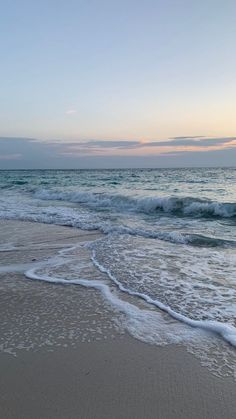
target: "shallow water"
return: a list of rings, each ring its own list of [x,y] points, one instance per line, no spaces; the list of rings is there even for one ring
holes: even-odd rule
[[[137,312],[136,308],[122,305],[122,309],[128,317],[129,330],[140,339],[154,343],[187,342],[192,351],[203,353],[199,348],[206,347],[205,353],[216,353],[216,358],[231,359],[236,342],[236,169],[210,169],[113,170],[69,171],[10,171],[0,172],[0,218],[27,220],[77,227],[87,229],[97,229],[107,234],[104,238],[89,245],[93,262],[99,270],[107,274],[108,283],[101,282],[100,290],[113,305],[121,305],[108,292],[113,287],[136,298],[146,301],[145,311]],[[70,281],[81,278],[81,269],[74,263],[77,257],[73,256],[73,275],[69,259],[63,272],[63,278]],[[46,272],[37,273],[37,277],[53,279],[54,273],[53,262]],[[168,321],[164,321],[154,308],[161,308],[166,314]],[[1,243],[0,250],[11,250],[12,243]],[[176,320],[185,326],[176,327]]]

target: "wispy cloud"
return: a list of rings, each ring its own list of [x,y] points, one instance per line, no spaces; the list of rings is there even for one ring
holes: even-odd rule
[[[68,115],[72,115],[77,113],[78,112],[74,109],[70,109],[65,112],[67,116]]]
[[[11,154],[0,154],[0,161],[3,160],[7,160],[11,161],[12,160],[16,160],[21,159],[22,155],[19,153],[13,153]]]
[[[151,141],[123,140],[97,140],[77,141],[65,143],[65,151],[81,152],[85,153],[86,150],[88,154],[95,152],[105,153],[109,150],[112,152],[129,152],[133,154],[138,151],[149,153],[152,148],[157,153],[172,153],[176,151],[192,151],[196,150],[201,151],[212,149],[213,150],[236,146],[236,137],[208,137],[198,136],[190,137],[184,136],[186,137],[176,137],[171,139]]]

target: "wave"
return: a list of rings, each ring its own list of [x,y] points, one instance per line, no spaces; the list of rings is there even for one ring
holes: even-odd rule
[[[117,226],[108,224],[104,224],[95,224],[93,228],[99,230],[106,234],[112,233],[123,234],[127,234],[133,236],[140,236],[145,238],[156,239],[167,241],[172,243],[190,245],[200,247],[236,247],[236,241],[217,238],[209,236],[203,236],[205,235],[190,233],[192,234],[185,233],[178,231],[153,231],[146,229],[137,228],[133,228],[125,226]]]
[[[204,330],[208,332],[217,334],[223,338],[227,342],[236,348],[236,327],[229,324],[218,321],[210,320],[196,320],[181,314],[175,311],[170,307],[161,302],[162,301],[152,299],[151,297],[143,293],[131,290],[123,286],[111,272],[111,271],[103,266],[97,261],[95,251],[93,251],[92,259],[96,267],[102,272],[107,274],[112,281],[116,284],[120,291],[121,291],[132,296],[140,298],[145,301],[149,304],[154,306],[169,314],[173,318],[190,326],[194,328],[198,328]]]
[[[173,318],[178,321],[184,323],[193,328],[201,329],[208,332],[216,334],[222,337],[223,339],[234,347],[236,347],[236,328],[231,325],[217,321],[199,320],[195,320],[190,318],[175,311],[158,300],[154,300],[146,294],[130,290],[131,289],[125,287],[113,276],[109,270],[105,268],[96,260],[94,251],[93,254],[92,259],[95,265],[101,272],[105,273],[109,276],[113,283],[115,283],[119,290],[129,295],[140,298],[149,304],[154,306],[169,314]],[[108,285],[99,280],[83,279],[76,279],[68,280],[64,278],[53,277],[46,275],[39,275],[35,273],[36,267],[25,272],[25,276],[33,280],[39,280],[57,284],[70,285],[79,285],[94,288],[101,291],[105,298],[114,306],[119,310],[131,315],[130,308],[134,306],[127,302],[124,302],[117,297],[110,289]],[[141,313],[144,310],[134,309]]]
[[[81,204],[98,209],[102,209],[144,213],[151,214],[159,213],[172,214],[176,216],[203,217],[207,218],[211,217],[222,218],[232,218],[236,217],[236,203],[232,202],[221,202],[201,199],[190,197],[176,197],[172,196],[154,197],[147,197],[129,196],[118,194],[97,193],[89,192],[64,192],[56,191],[42,190],[34,194],[35,198],[43,200],[55,200]]]
[[[147,226],[145,228],[132,226],[128,226],[124,224],[118,224],[108,220],[102,220],[98,215],[82,213],[77,211],[73,208],[48,206],[43,208],[39,207],[21,206],[16,206],[14,202],[10,204],[14,207],[9,209],[10,205],[5,209],[0,211],[0,219],[27,221],[59,225],[83,229],[84,230],[98,230],[105,234],[125,234],[133,236],[138,236],[146,238],[161,240],[182,245],[189,245],[199,247],[231,247],[229,248],[236,247],[236,241],[232,240],[209,236],[201,234],[189,233],[178,230],[153,230]],[[0,251],[6,251],[7,249],[2,250],[0,245]]]

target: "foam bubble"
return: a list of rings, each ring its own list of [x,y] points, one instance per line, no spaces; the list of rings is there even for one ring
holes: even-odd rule
[[[95,264],[102,272],[106,272],[114,283],[117,285],[120,290],[129,294],[129,295],[141,298],[150,304],[155,306],[169,314],[170,316],[179,321],[183,322],[188,325],[195,328],[199,328],[208,331],[219,334],[224,339],[232,345],[236,347],[236,327],[222,322],[216,321],[198,320],[194,320],[190,318],[175,311],[168,306],[164,304],[160,301],[152,299],[151,297],[143,293],[131,290],[123,286],[111,272],[111,271],[100,264],[98,262],[93,254],[93,260]]]

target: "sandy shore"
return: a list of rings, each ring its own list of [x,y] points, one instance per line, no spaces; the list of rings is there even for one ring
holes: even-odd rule
[[[33,266],[40,260],[55,254],[61,248],[69,247],[78,241],[83,242],[99,237],[97,232],[86,232],[65,227],[10,221],[0,223],[0,310],[1,320],[0,349],[0,418],[9,419],[71,419],[82,418],[101,419],[105,418],[170,419],[183,418],[190,419],[233,419],[236,414],[235,382],[229,378],[219,378],[214,376],[183,348],[172,345],[163,347],[151,346],[134,339],[117,326],[116,317],[111,307],[103,299],[98,291],[81,287],[66,287],[26,279],[23,274],[26,267]],[[91,266],[91,273],[99,276]]]

